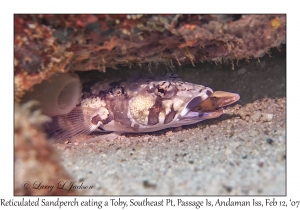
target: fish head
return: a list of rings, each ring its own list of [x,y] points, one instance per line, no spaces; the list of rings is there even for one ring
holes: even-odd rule
[[[224,113],[222,107],[233,103],[240,99],[238,94],[218,91],[214,93],[211,88],[196,84],[174,80],[161,80],[159,81],[150,81],[137,84],[132,84],[133,89],[129,93],[131,96],[128,105],[128,111],[127,115],[131,122],[131,126],[136,128],[137,131],[142,132],[148,132],[172,127],[176,127],[184,125],[193,124],[204,120],[218,117]]]

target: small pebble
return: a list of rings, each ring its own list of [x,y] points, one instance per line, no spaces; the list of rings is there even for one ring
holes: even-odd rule
[[[223,185],[223,186],[226,190],[229,194],[232,190],[232,187],[230,186]]]
[[[229,149],[226,149],[225,151],[225,155],[229,155],[233,152]]]
[[[250,117],[247,115],[245,118],[246,121],[249,121]]]
[[[259,162],[258,165],[261,169],[264,165],[264,163],[263,162]]]
[[[246,72],[246,68],[242,68],[238,70],[237,73],[239,75],[245,74]]]
[[[263,118],[264,121],[270,122],[272,120],[273,116],[273,114],[265,114]]]
[[[254,112],[253,116],[252,114],[250,118],[254,121],[256,122],[259,121],[260,117],[261,119],[262,113],[259,111],[255,111],[257,112]]]
[[[173,132],[171,131],[169,131],[165,133],[167,134],[165,135],[169,136],[173,134]]]
[[[156,188],[156,184],[149,182],[148,180],[144,180],[143,182],[143,186],[146,188]]]
[[[250,113],[246,108],[242,108],[240,109],[239,109],[237,114],[244,120],[248,120],[246,118],[248,117],[249,119],[249,115]]]
[[[258,135],[258,131],[254,130],[250,131],[249,135],[250,137],[257,136]]]
[[[274,142],[272,139],[268,138],[266,139],[267,143],[272,145]]]

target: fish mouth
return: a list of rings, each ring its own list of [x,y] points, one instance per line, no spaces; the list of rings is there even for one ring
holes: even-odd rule
[[[201,97],[196,97],[191,100],[190,101],[186,107],[184,111],[182,111],[180,120],[194,120],[201,121],[206,119],[210,119],[218,117],[224,113],[224,111],[223,107],[234,103],[240,99],[240,98],[239,94],[221,91],[216,91],[202,102]]]

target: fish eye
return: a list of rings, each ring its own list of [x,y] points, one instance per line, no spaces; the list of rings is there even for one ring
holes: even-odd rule
[[[156,95],[162,98],[170,98],[174,96],[176,92],[175,88],[170,82],[166,81],[162,81],[160,82],[159,82],[155,90]]]
[[[118,87],[113,87],[108,90],[108,95],[111,97],[117,97],[123,95],[125,92],[123,87],[117,86]]]

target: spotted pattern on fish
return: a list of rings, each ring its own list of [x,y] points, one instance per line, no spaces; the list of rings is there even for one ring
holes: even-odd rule
[[[162,79],[145,78],[133,79],[126,81],[123,79],[117,79],[113,81],[103,80],[92,80],[83,83],[83,94],[81,102],[75,109],[68,114],[54,117],[53,123],[48,125],[48,129],[56,138],[60,138],[60,135],[71,136],[79,134],[88,134],[95,131],[110,131],[122,133],[127,133],[150,132],[172,127],[176,127],[195,123],[220,116],[223,112],[222,107],[236,102],[239,98],[238,94],[222,92],[219,96],[213,96],[215,94],[211,88],[196,84],[185,82],[176,76],[170,75]]]

